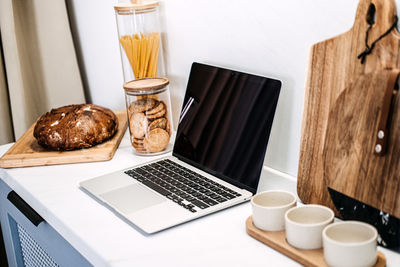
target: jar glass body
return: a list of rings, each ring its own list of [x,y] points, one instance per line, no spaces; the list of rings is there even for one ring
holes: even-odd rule
[[[172,148],[171,137],[173,133],[173,128],[169,90],[168,84],[164,87],[156,90],[144,90],[130,91],[125,88],[125,95],[128,119],[129,124],[130,140],[136,154],[143,155],[154,155],[169,152]]]
[[[147,77],[166,77],[160,27],[158,6],[143,8],[134,7],[133,4],[130,9],[128,4],[123,8],[115,8],[118,30],[121,58],[123,70],[124,82]]]

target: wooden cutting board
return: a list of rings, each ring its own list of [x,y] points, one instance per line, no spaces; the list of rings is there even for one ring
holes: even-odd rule
[[[33,136],[34,123],[27,131],[0,159],[0,168],[9,168],[22,167],[39,166],[60,164],[77,163],[111,160],[127,128],[127,119],[126,110],[121,111],[114,111],[114,112],[118,118],[119,125],[118,130],[112,139],[90,148],[71,151],[52,151],[41,147]]]
[[[369,33],[369,45],[391,27],[395,19],[396,8],[393,0],[360,0],[357,10],[354,25],[348,32],[312,46],[310,51],[308,71],[306,81],[304,109],[303,117],[297,190],[301,200],[306,203],[319,203],[335,209],[327,189],[328,184],[326,179],[324,162],[329,162],[329,158],[324,157],[324,151],[329,115],[343,96],[343,92],[361,76],[381,70],[399,68],[399,46],[400,36],[395,29],[376,44],[372,53],[368,55],[364,64],[356,57],[365,50],[366,33],[368,26],[367,19],[371,4],[375,5],[376,13],[376,21]],[[395,183],[385,183],[384,188],[379,189],[380,198],[374,200],[371,206],[381,209],[400,218],[399,186],[391,189],[388,187],[398,185],[399,175],[399,157],[391,161],[387,160],[383,163],[389,169],[390,177]],[[367,188],[375,188],[380,179],[387,179],[388,176],[367,180],[365,184],[351,184],[357,181],[351,177],[342,177],[348,179],[347,183],[354,188],[358,195],[367,195],[368,191],[363,192]],[[390,198],[390,204],[384,204],[384,198]],[[364,94],[363,90],[359,94]]]
[[[324,162],[324,179],[328,187],[350,197],[400,218],[400,208],[398,204],[400,200],[400,182],[398,169],[400,164],[400,112],[395,112],[390,121],[390,130],[385,131],[388,138],[388,147],[384,156],[375,155],[376,137],[378,132],[381,112],[387,89],[393,93],[395,81],[399,74],[400,70],[383,70],[361,75],[342,92],[331,109],[329,116],[325,138],[323,158]],[[400,110],[400,102],[396,100],[392,110]]]

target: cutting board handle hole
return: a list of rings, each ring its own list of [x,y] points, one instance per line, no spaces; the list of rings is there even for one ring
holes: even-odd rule
[[[370,25],[372,25],[376,23],[376,9],[375,5],[371,3],[368,8],[366,19],[367,23]]]

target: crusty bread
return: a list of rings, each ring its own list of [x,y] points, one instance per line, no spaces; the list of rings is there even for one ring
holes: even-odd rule
[[[72,150],[90,147],[103,142],[109,139],[117,132],[118,126],[118,120],[115,114],[109,109],[99,106],[91,104],[81,104],[79,105],[69,105],[53,109],[40,117],[35,126],[34,131],[34,136],[40,145],[47,148],[55,150]]]

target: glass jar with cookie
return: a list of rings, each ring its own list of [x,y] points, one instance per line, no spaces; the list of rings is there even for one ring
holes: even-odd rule
[[[127,112],[129,124],[130,140],[135,152],[140,155],[151,155],[163,153],[169,151],[172,146],[170,142],[173,128],[171,116],[170,101],[170,96],[168,88],[169,80],[166,78],[143,78],[124,83]]]

